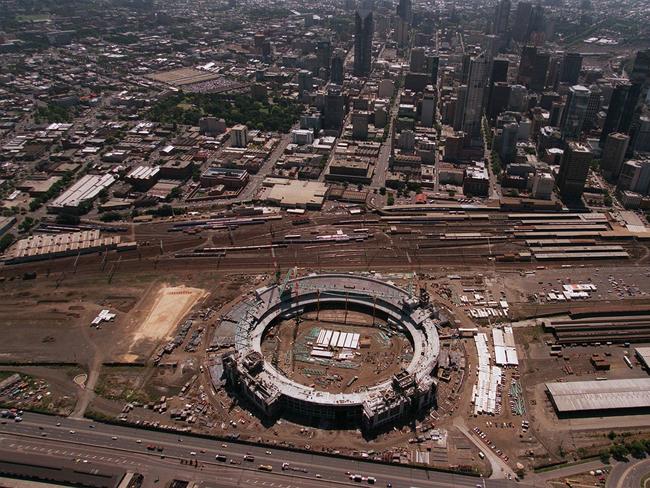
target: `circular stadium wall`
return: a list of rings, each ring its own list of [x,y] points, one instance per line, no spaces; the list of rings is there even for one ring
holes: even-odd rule
[[[225,356],[223,362],[227,383],[232,390],[245,397],[267,418],[273,419],[282,415],[309,420],[316,419],[327,422],[330,427],[356,425],[368,431],[410,418],[414,415],[435,405],[436,384],[433,376],[439,353],[436,311],[399,287],[369,276],[349,274],[315,274],[287,281],[283,284],[258,289],[248,297],[235,305],[222,319],[236,323],[235,351]],[[319,391],[310,386],[292,380],[263,358],[261,347],[266,331],[280,321],[322,307],[361,310],[384,318],[391,325],[406,335],[413,346],[413,356],[408,365],[390,378],[353,393]]]

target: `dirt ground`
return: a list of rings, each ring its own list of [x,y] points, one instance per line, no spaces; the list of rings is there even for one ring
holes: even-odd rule
[[[303,319],[295,332],[295,320],[285,320],[269,331],[263,344],[263,351],[268,362],[273,362],[276,357],[278,367],[291,379],[323,391],[338,393],[343,392],[349,393],[384,381],[407,365],[412,355],[412,347],[404,334],[392,334],[391,338],[384,331],[372,326],[373,316],[357,312],[348,312],[337,310],[321,311],[317,321],[315,312],[303,315]],[[330,360],[316,360],[309,353],[315,341],[313,337],[322,329],[360,334],[361,340],[369,340],[369,346],[356,349],[352,358],[346,361]],[[375,322],[387,331],[385,323]],[[295,343],[292,336],[296,332]]]
[[[155,298],[147,315],[138,325],[133,335],[133,341],[134,345],[141,341],[157,341],[170,338],[172,330],[197,302],[200,299],[206,296],[205,290],[183,286],[170,286],[163,284],[155,293]]]

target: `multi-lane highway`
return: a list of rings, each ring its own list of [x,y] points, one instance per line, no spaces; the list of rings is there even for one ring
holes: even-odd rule
[[[406,466],[381,464],[363,460],[348,459],[307,452],[296,452],[273,447],[254,446],[230,441],[225,442],[174,433],[152,431],[130,427],[27,413],[20,424],[8,419],[0,427],[0,450],[23,453],[27,456],[41,455],[103,465],[117,465],[145,474],[148,480],[166,481],[169,476],[190,480],[212,482],[211,486],[265,486],[269,488],[289,488],[369,485],[368,481],[352,481],[349,474],[376,478],[375,486],[431,488],[471,487],[502,488],[528,485],[505,480],[485,480],[480,478],[412,468]],[[273,472],[259,471],[260,464],[272,466]],[[196,460],[199,466],[191,466],[181,460]],[[245,455],[253,456],[254,461],[243,460]],[[217,455],[225,456],[225,461],[216,460]],[[282,470],[283,463],[289,463],[289,469]],[[148,450],[149,445],[163,450]]]

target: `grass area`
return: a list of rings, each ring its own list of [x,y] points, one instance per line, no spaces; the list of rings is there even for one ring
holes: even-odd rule
[[[277,97],[271,101],[267,100],[258,101],[247,95],[230,95],[203,93],[185,93],[181,92],[161,99],[152,107],[148,114],[152,121],[174,124],[198,125],[199,119],[203,116],[213,116],[224,119],[229,126],[236,124],[246,124],[249,129],[287,132],[298,119],[302,111],[302,105],[290,99]]]
[[[15,371],[0,371],[0,381],[2,381],[14,374],[15,374]]]
[[[147,403],[152,400],[144,388],[139,386],[140,381],[145,373],[145,368],[141,367],[110,367],[104,366],[94,390],[97,395],[110,400],[135,401]]]
[[[541,473],[548,472],[568,467],[575,466],[587,463],[598,459],[598,456],[594,456],[574,461],[568,462],[537,468],[533,469],[535,473]]]
[[[641,479],[640,486],[642,488],[650,488],[650,473],[648,473]]]

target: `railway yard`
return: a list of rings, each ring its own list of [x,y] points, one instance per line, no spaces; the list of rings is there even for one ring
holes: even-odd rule
[[[245,214],[219,213],[102,228],[102,235],[119,236],[124,249],[99,249],[5,264],[0,270],[0,317],[2,381],[19,374],[17,382],[0,386],[2,405],[57,411],[62,414],[196,432],[296,448],[471,471],[502,478],[534,474],[536,468],[598,455],[612,445],[611,432],[637,438],[647,435],[648,403],[625,408],[625,417],[605,410],[567,417],[558,412],[546,384],[557,382],[644,379],[649,376],[636,348],[650,342],[650,282],[647,270],[649,233],[628,229],[622,216],[608,214],[550,213],[513,213],[496,208],[464,209],[407,208],[392,212],[350,213],[350,207],[336,206],[329,212],[288,216],[270,208]],[[435,319],[438,349],[431,376],[435,381],[435,406],[418,409],[412,420],[369,431],[346,424],[338,429],[294,416],[269,416],[229,384],[222,359],[238,348],[242,324],[229,318],[245,300],[265,300],[260,291],[273,285],[292,296],[313,292],[323,301],[328,291],[299,290],[301,277],[340,272],[394,285],[419,301]],[[371,309],[347,308],[353,287],[338,290],[339,305],[287,313],[266,329],[260,343],[262,359],[291,381],[324,394],[359,394],[397,377],[413,361],[414,341],[381,313],[375,292]],[[50,234],[73,233],[84,228],[48,228]]]

